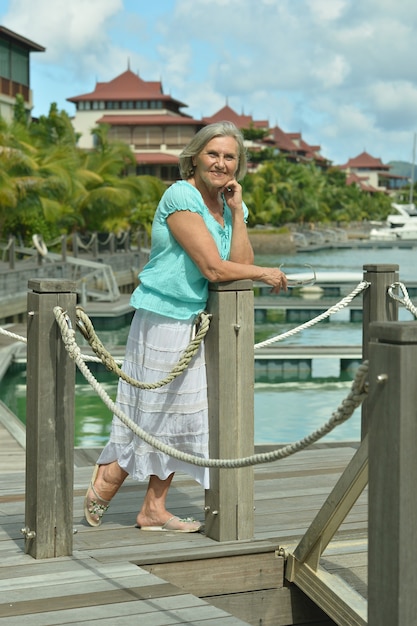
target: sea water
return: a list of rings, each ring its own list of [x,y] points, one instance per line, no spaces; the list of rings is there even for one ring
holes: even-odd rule
[[[353,375],[339,375],[339,359],[314,359],[311,376],[306,380],[287,380],[279,382],[255,382],[254,406],[256,443],[286,443],[296,441],[308,435],[328,421],[351,389]],[[302,252],[295,255],[278,257],[272,256],[255,258],[258,264],[276,266],[284,263],[283,270],[291,274],[305,270],[304,264],[310,265],[317,271],[351,271],[361,273],[365,264],[398,264],[400,268],[399,278],[406,286],[408,281],[417,281],[417,272],[415,268],[416,249],[338,249],[313,252]],[[75,446],[102,446],[107,441],[112,415],[93,389],[84,380],[81,374],[77,371]],[[349,322],[349,311],[343,310],[332,317],[330,322],[321,322],[285,340],[286,343],[302,345],[360,345],[362,340],[362,324]],[[25,420],[26,381],[24,372],[17,372],[8,376],[1,382],[0,397],[20,419]],[[330,432],[322,441],[355,441],[360,439],[360,407],[347,421]],[[297,326],[277,323],[256,328],[255,342],[270,337],[275,337]],[[105,345],[125,345],[128,328],[123,328],[118,331],[97,332]],[[111,398],[115,399],[117,382],[113,374],[107,372],[100,374],[100,382]],[[411,314],[404,309],[400,309],[400,319],[412,319]],[[329,306],[339,301],[336,296]]]

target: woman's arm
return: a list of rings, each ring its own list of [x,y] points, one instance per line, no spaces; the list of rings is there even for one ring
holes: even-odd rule
[[[252,246],[250,242],[247,230],[246,223],[244,222],[243,209],[242,209],[240,214],[234,213],[232,221],[232,237],[230,253],[230,260],[235,262],[247,264],[253,264],[254,260],[254,254]]]
[[[273,268],[257,266],[250,263],[237,262],[233,260],[222,260],[220,256],[216,245],[201,216],[191,211],[176,211],[167,218],[167,223],[172,234],[177,241],[198,266],[202,274],[211,282],[224,282],[233,280],[248,279],[264,282],[272,287],[272,292],[277,293],[282,289],[287,289],[287,280],[285,274],[278,268]]]
[[[223,192],[225,200],[232,214],[232,237],[230,255],[230,260],[235,262],[247,264],[253,264],[254,260],[254,253],[250,242],[244,217],[244,213],[242,197],[242,190],[241,185],[234,179],[228,183]]]

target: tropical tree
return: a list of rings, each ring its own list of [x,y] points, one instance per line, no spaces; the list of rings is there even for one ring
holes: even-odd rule
[[[353,185],[347,186],[345,174],[336,167],[323,171],[312,163],[293,163],[280,155],[263,163],[255,174],[248,175],[243,182],[244,198],[250,209],[250,226],[262,223],[277,226],[292,222],[300,224],[313,223],[343,222],[384,219],[390,210],[391,199],[383,193],[368,194]]]
[[[12,233],[27,242],[33,233],[39,233],[47,240],[61,233],[67,233],[76,230],[84,231],[109,230],[119,231],[133,225],[149,228],[156,206],[166,186],[159,179],[128,174],[128,169],[135,164],[134,155],[125,143],[108,141],[108,127],[104,126],[94,129],[95,148],[91,151],[80,150],[77,146],[77,138],[69,117],[65,112],[58,112],[56,105],[52,104],[48,116],[41,116],[38,122],[27,123],[18,110],[14,122],[9,125],[0,119],[0,229],[3,234]]]

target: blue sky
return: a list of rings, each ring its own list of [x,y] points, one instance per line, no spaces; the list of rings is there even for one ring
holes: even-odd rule
[[[308,143],[321,146],[322,154],[339,165],[365,150],[384,161],[412,159],[414,134],[417,130],[417,64],[414,60],[417,37],[417,2],[412,0],[240,0],[44,0],[0,0],[0,24],[46,47],[46,52],[31,54],[31,77],[35,106],[33,115],[47,114],[52,101],[73,116],[75,108],[66,98],[93,91],[96,81],[109,81],[129,67],[144,80],[162,80],[164,91],[189,106],[183,111],[196,118],[212,115],[227,102],[237,111],[280,126],[285,132],[301,132]]]

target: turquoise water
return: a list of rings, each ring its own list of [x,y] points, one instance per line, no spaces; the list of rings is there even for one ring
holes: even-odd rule
[[[353,374],[339,377],[339,359],[318,359],[313,362],[313,370],[310,379],[267,383],[256,381],[254,400],[255,424],[255,442],[260,443],[285,443],[297,440],[311,433],[328,420],[349,392]],[[302,269],[303,264],[310,264],[317,270],[335,270],[361,272],[364,264],[395,263],[400,266],[400,278],[406,285],[408,281],[417,281],[417,273],[415,269],[416,249],[352,250],[342,249],[300,254],[288,257],[257,257],[257,263],[265,265],[278,265],[285,262],[285,271],[293,273]],[[76,429],[75,446],[102,446],[107,440],[112,415],[91,387],[86,383],[78,371],[76,393]],[[362,338],[362,324],[349,322],[349,312],[345,310],[332,317],[332,322],[322,322],[285,340],[287,343],[303,345],[360,345]],[[24,422],[26,389],[25,372],[17,372],[8,376],[1,382],[0,397]],[[360,440],[360,407],[346,423],[338,427],[325,437],[324,441]],[[291,329],[294,325],[276,323],[256,328],[255,342],[278,335]],[[125,344],[128,328],[117,331],[97,332],[106,347]],[[116,380],[111,373],[100,374],[100,379],[110,397],[114,399],[116,392]],[[413,319],[410,313],[400,308],[400,319]],[[339,301],[337,296],[327,307]]]

